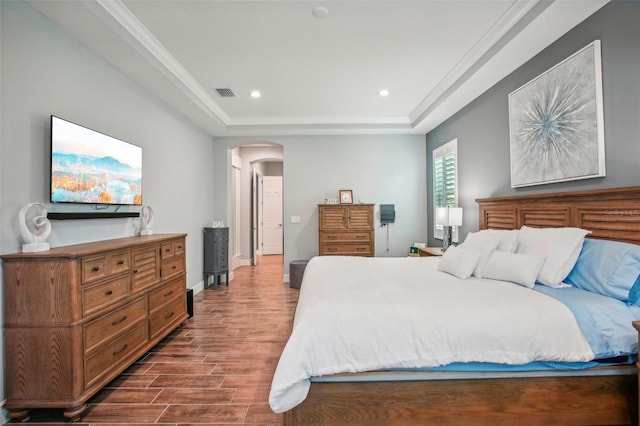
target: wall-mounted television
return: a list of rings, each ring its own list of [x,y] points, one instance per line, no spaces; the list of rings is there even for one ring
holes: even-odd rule
[[[74,203],[104,205],[142,205],[142,148],[98,132],[52,115],[51,120],[51,181],[50,202],[55,203]]]

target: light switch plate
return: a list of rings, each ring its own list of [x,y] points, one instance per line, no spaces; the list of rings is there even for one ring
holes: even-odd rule
[[[301,222],[301,217],[299,216],[291,216],[291,218],[290,223],[295,224],[300,224]]]

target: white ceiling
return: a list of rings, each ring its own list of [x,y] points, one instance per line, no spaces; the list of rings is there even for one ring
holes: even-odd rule
[[[181,114],[213,136],[240,135],[390,133],[426,133],[605,4],[606,0],[513,1],[509,0],[389,0],[385,1],[237,0],[91,0],[83,1],[29,0],[27,2]],[[312,15],[315,7],[325,7],[329,15],[319,19]],[[216,88],[230,88],[236,97],[220,97]],[[256,100],[248,95],[251,90],[260,90],[262,96]],[[377,93],[384,88],[391,94],[382,98]]]

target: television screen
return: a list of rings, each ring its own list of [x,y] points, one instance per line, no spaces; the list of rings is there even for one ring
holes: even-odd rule
[[[50,201],[54,203],[78,203],[128,205],[142,205],[142,148],[56,117],[51,115],[51,192]]]

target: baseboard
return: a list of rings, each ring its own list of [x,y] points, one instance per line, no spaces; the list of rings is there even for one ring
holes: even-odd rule
[[[204,290],[204,281],[200,281],[200,282],[195,285],[195,286],[191,288],[193,290],[193,294],[195,295]]]

